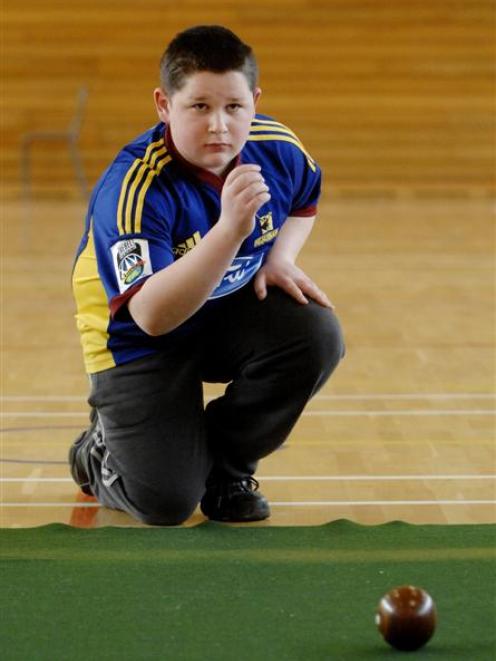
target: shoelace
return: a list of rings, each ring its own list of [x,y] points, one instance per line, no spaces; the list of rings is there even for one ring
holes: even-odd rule
[[[235,480],[223,481],[211,484],[208,488],[219,497],[228,496],[234,493],[238,493],[241,491],[251,493],[259,489],[259,482],[253,477],[249,476],[240,480]]]
[[[242,480],[241,480],[240,484],[243,486],[244,490],[251,491],[257,491],[259,488],[259,483],[256,479],[251,476]]]

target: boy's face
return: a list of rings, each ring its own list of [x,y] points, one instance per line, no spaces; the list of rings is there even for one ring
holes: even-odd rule
[[[156,89],[154,95],[157,111],[160,119],[168,124],[175,145],[180,154],[189,162],[215,174],[221,176],[234,158],[238,155],[247,140],[256,105],[261,93],[258,87],[253,94],[244,74],[235,70],[225,73],[197,72],[189,76],[181,89],[173,93],[172,97],[167,97],[161,89]]]

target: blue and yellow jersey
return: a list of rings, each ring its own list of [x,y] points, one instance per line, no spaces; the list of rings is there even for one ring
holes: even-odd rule
[[[99,180],[91,197],[83,237],[78,249],[73,272],[73,288],[77,309],[76,317],[81,339],[87,373],[95,373],[158,351],[167,341],[167,336],[151,338],[135,324],[127,309],[127,301],[153,273],[165,268],[194,247],[219,218],[222,179],[188,163],[177,153],[165,125],[160,123],[140,136],[121,151]],[[291,216],[314,217],[320,192],[321,176],[319,168],[292,130],[268,117],[257,115],[253,120],[249,137],[238,158],[238,163],[258,163],[271,194],[271,200],[258,211],[255,230],[241,245],[238,253],[218,287],[213,291],[210,300],[229,295],[250,281],[261,266],[286,219]],[[173,333],[187,330],[189,320]]]

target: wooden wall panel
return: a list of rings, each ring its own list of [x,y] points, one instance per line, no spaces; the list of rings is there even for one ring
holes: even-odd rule
[[[84,83],[91,90],[81,142],[87,172],[92,183],[123,143],[156,121],[151,94],[156,83],[159,56],[171,37],[186,26],[202,23],[221,23],[231,28],[255,48],[261,68],[264,93],[260,109],[291,125],[326,170],[328,188],[362,191],[409,190],[439,192],[494,191],[494,4],[492,0],[279,0],[241,2],[229,0],[171,2],[167,0],[118,1],[4,0],[2,11],[3,32],[1,114],[1,163],[5,194],[15,195],[19,192],[21,135],[30,130],[64,127],[71,115],[77,88]],[[35,153],[33,174],[36,192],[65,195],[75,191],[73,174],[64,148],[39,147]]]

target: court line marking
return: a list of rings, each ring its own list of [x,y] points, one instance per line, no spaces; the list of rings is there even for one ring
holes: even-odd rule
[[[492,416],[496,415],[496,409],[414,409],[410,410],[406,409],[398,410],[330,410],[304,411],[302,417],[322,416],[331,417],[384,417],[407,416]],[[0,413],[0,418],[70,418],[81,417],[88,418],[88,412],[71,411],[37,412],[19,412],[5,411]]]
[[[496,474],[458,475],[375,475],[371,476],[359,475],[337,476],[257,476],[259,480],[270,481],[303,481],[307,480],[312,481],[377,481],[416,480],[492,480],[496,479]]]
[[[381,400],[386,399],[407,400],[430,399],[440,400],[461,399],[496,399],[496,393],[406,393],[392,393],[388,394],[366,394],[320,395],[318,394],[312,399],[357,401],[364,400]]]
[[[25,496],[31,495],[32,496],[37,489],[36,488],[39,479],[41,479],[43,468],[38,466],[31,470],[30,475],[28,479],[23,480],[21,489],[21,493]]]
[[[288,502],[284,501],[276,502],[270,502],[270,506],[290,506],[294,507],[325,506],[384,506],[437,505],[476,505],[487,504],[496,505],[496,500],[400,500],[396,501],[386,500],[378,501],[294,501]]]
[[[388,500],[368,501],[274,501],[270,502],[270,506],[281,507],[285,506],[292,507],[333,506],[391,506],[432,505],[496,505],[496,500],[398,500],[396,501]],[[1,503],[1,507],[9,508],[20,507],[67,507],[76,508],[101,507],[100,503],[54,502],[9,502],[5,503]]]
[[[496,399],[496,393],[490,392],[485,393],[385,393],[325,394],[318,394],[312,399],[317,400],[338,400],[349,401],[394,399],[401,400],[434,399],[440,400],[461,399]],[[74,402],[76,401],[87,402],[87,396],[79,395],[41,395],[37,396],[21,395],[1,395],[0,401],[25,402],[50,402],[67,401]],[[208,396],[207,398],[213,398],[216,396]]]
[[[362,416],[379,417],[410,416],[462,416],[466,415],[485,416],[491,416],[496,415],[496,409],[457,409],[453,410],[443,409],[434,409],[390,410],[386,411],[382,410],[375,410],[371,411],[363,410],[356,411],[352,410],[330,410],[305,411],[301,414],[308,417],[317,416],[341,417],[346,416],[352,417],[354,416],[358,417]]]
[[[373,475],[369,476],[363,475],[324,476],[320,475],[312,476],[256,476],[261,481],[347,481],[403,481],[456,480],[460,481],[467,480],[496,480],[496,474],[487,474],[443,475],[436,474],[434,475]],[[57,483],[63,482],[74,483],[73,479],[69,477],[7,477],[5,478],[0,478],[0,483],[5,482],[15,483],[32,482]]]

